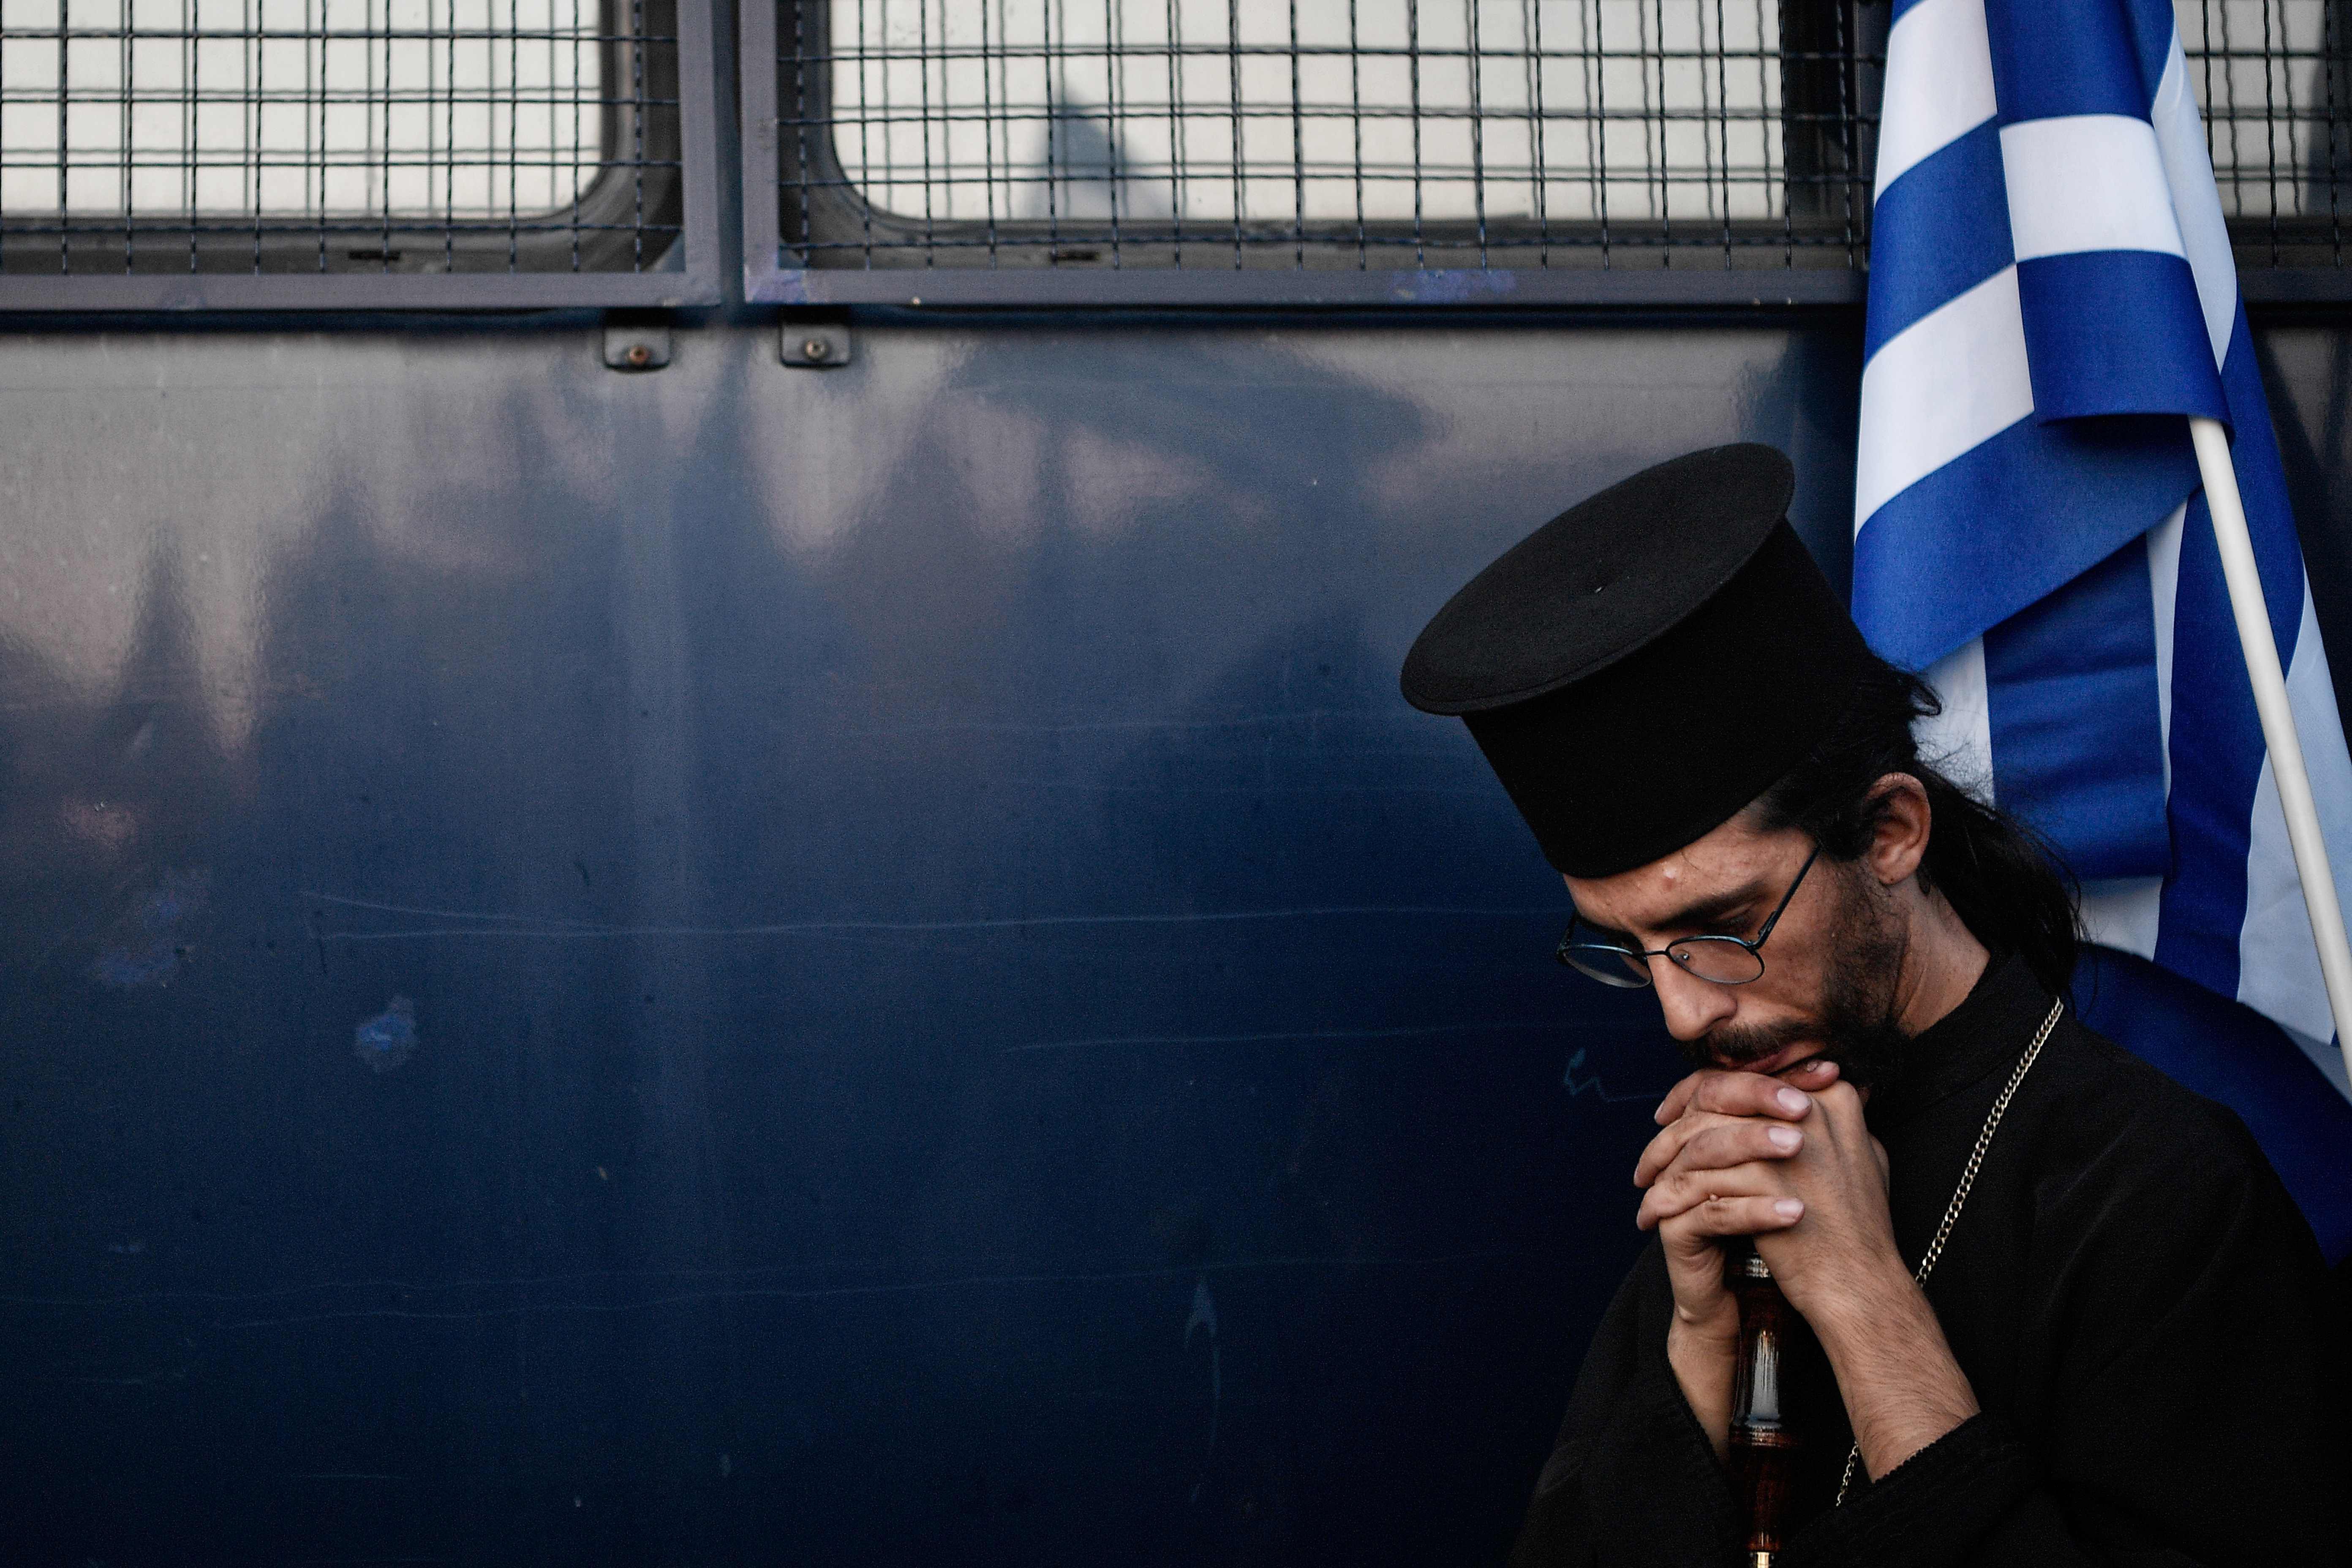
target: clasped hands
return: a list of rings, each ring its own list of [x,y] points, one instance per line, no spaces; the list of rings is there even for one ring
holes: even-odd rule
[[[1655,1113],[1663,1128],[1643,1153],[1633,1179],[1644,1190],[1637,1224],[1659,1233],[1675,1300],[1667,1354],[1687,1402],[1720,1455],[1726,1450],[1738,1333],[1738,1306],[1724,1280],[1724,1238],[1749,1237],[1790,1303],[1813,1328],[1832,1363],[1870,1476],[1880,1475],[1976,1412],[1975,1397],[1896,1247],[1889,1209],[1887,1156],[1864,1123],[1863,1100],[1827,1060],[1812,1059],[1775,1075],[1712,1069],[1694,1073],[1675,1086]]]
[[[1777,1077],[1745,1071],[1702,1069],[1678,1082],[1655,1112],[1662,1129],[1643,1152],[1633,1177],[1644,1192],[1636,1224],[1660,1232],[1680,1321],[1727,1335],[1736,1332],[1736,1306],[1723,1281],[1723,1239],[1750,1236],[1790,1304],[1811,1321],[1819,1310],[1834,1310],[1842,1286],[1864,1283],[1890,1261],[1899,1267],[1888,1210],[1886,1155],[1864,1125],[1862,1099],[1827,1059],[1812,1058]]]

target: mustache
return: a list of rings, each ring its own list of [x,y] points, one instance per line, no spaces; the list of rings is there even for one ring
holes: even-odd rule
[[[1678,1043],[1685,1058],[1696,1067],[1727,1065],[1734,1068],[1768,1058],[1793,1044],[1820,1037],[1821,1029],[1809,1022],[1791,1019],[1770,1024],[1721,1026],[1697,1040]]]

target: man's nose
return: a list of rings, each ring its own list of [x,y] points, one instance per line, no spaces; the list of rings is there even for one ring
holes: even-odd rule
[[[1661,955],[1650,959],[1653,984],[1660,1002],[1665,1026],[1675,1039],[1686,1042],[1697,1040],[1737,1011],[1737,1004],[1728,988],[1690,975],[1670,959]]]

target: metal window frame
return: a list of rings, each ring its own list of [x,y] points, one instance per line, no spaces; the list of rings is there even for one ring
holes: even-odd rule
[[[2352,268],[2277,268],[2239,263],[2238,277],[2241,296],[2249,305],[2292,306],[2301,305],[2331,306],[2352,302]]]
[[[1661,266],[1392,269],[1144,267],[1102,269],[1053,267],[923,268],[786,267],[780,262],[784,158],[777,70],[780,10],[808,0],[741,0],[739,35],[744,287],[747,302],[799,306],[871,305],[963,308],[1312,308],[1679,306],[1726,307],[1859,305],[1865,297],[1867,271],[1854,267],[1738,268]]]
[[[1381,270],[1139,268],[1104,270],[1028,266],[1013,268],[795,268],[781,265],[782,150],[777,72],[780,9],[805,0],[741,0],[739,33],[743,293],[747,302],[791,306],[874,305],[978,309],[1077,308],[1446,308],[1454,309],[1622,307],[1857,307],[1866,300],[1868,267],[1752,268],[1659,267]],[[2238,279],[2242,298],[2251,305],[2325,307],[2352,302],[2352,267],[2272,267],[2241,260]],[[2245,248],[2263,243],[2245,232]]]
[[[720,0],[677,0],[682,268],[634,272],[447,273],[191,273],[68,276],[0,274],[0,312],[93,312],[460,310],[682,307],[721,303],[719,130],[721,79],[716,49],[716,12]]]

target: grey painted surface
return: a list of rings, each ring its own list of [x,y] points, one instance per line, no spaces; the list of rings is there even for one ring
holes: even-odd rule
[[[865,326],[848,368],[783,369],[772,326],[681,329],[667,371],[605,371],[596,331],[17,335],[0,359],[0,1331],[10,1382],[0,1555],[19,1563],[1412,1563],[1490,1561],[1507,1540],[1586,1334],[1634,1245],[1627,1172],[1675,1060],[1642,1002],[1572,984],[1547,955],[1567,905],[1460,728],[1406,710],[1392,674],[1421,621],[1501,546],[1603,480],[1699,444],[1765,438],[1797,458],[1806,536],[1842,570],[1857,344],[1837,321],[1704,327]],[[2274,367],[2300,398],[2307,492],[2343,459],[2341,336],[2273,332]]]

